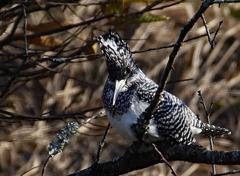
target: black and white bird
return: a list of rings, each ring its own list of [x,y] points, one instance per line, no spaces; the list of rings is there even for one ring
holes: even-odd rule
[[[101,50],[105,57],[109,75],[104,88],[102,96],[103,105],[110,123],[116,132],[126,139],[132,141],[137,141],[137,135],[133,129],[133,125],[137,123],[137,120],[142,112],[148,107],[154,96],[158,86],[155,82],[148,78],[146,76],[139,68],[133,59],[131,52],[127,43],[121,39],[117,33],[111,31],[104,37],[100,35],[97,39]],[[231,133],[227,129],[207,124],[198,119],[198,118],[180,99],[164,90],[161,99],[151,119],[146,132],[148,138],[145,138],[148,142],[162,140],[168,140],[175,143],[182,144],[190,144],[196,140],[192,137],[196,134],[204,134],[214,136],[218,136]]]

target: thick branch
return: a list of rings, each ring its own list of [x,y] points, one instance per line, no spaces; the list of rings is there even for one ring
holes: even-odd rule
[[[160,142],[157,146],[161,152],[168,161],[177,161],[175,160],[185,161],[193,163],[217,164],[224,165],[231,165],[240,164],[240,151],[234,151],[230,152],[222,151],[210,151],[195,145],[173,146],[169,147],[169,144]],[[133,153],[125,153],[123,156],[108,162],[94,165],[84,170],[72,174],[69,176],[83,176],[96,175],[115,176],[130,172],[136,170],[145,168],[163,162],[161,158],[154,149],[148,152],[140,153],[135,152]]]

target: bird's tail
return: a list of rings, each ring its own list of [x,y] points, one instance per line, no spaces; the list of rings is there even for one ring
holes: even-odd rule
[[[209,136],[222,136],[226,134],[231,134],[231,133],[228,129],[213,125],[210,125],[201,121],[202,120],[197,120],[196,125],[196,127],[200,127],[202,131],[199,133],[204,134],[205,134]]]

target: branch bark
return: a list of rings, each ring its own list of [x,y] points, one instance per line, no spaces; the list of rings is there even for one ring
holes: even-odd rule
[[[240,164],[240,151],[233,151],[229,152],[225,151],[211,151],[203,148],[197,145],[186,145],[178,146],[180,145],[171,146],[167,143],[160,142],[156,145],[158,149],[164,156],[168,161],[177,161],[175,160],[185,161],[193,163],[217,164],[224,165],[235,165]],[[127,173],[136,170],[145,168],[163,162],[161,156],[160,158],[155,149],[149,150],[151,151],[141,153],[135,152],[131,153],[127,152],[122,156],[106,163],[96,164],[88,168],[69,175],[70,176],[86,176],[93,175],[98,176],[102,175],[107,176],[115,176]]]
[[[172,69],[173,69],[173,65],[176,58],[176,56],[180,48],[181,47],[185,37],[187,34],[192,28],[197,21],[208,8],[208,7],[214,3],[214,0],[206,0],[202,2],[202,4],[197,12],[186,24],[181,30],[180,34],[169,57],[169,59],[166,67],[163,74],[161,81],[154,97],[150,104],[146,109],[140,116],[138,123],[134,126],[136,133],[138,136],[139,140],[142,140],[143,137],[147,127],[152,117],[152,115],[158,105],[159,102],[161,98],[161,95],[166,85],[169,76]]]

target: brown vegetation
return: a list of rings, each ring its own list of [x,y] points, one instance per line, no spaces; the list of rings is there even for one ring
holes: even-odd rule
[[[98,46],[95,42],[95,37],[106,32],[110,27],[114,27],[129,44],[132,52],[169,45],[174,43],[178,37],[180,30],[196,11],[200,4],[194,1],[188,1],[168,7],[166,5],[175,2],[161,3],[154,8],[163,7],[165,8],[149,12],[154,16],[139,21],[138,12],[147,6],[147,1],[124,1],[120,3],[101,3],[87,0],[66,2],[48,1],[48,3],[30,1],[24,4],[15,2],[8,4],[0,10],[1,21],[0,40],[0,175],[40,175],[42,165],[48,156],[47,146],[54,139],[57,132],[68,122],[76,120],[80,123],[102,110],[101,97],[102,89],[107,76],[107,71],[103,57],[90,55],[100,53]],[[223,20],[220,30],[215,41],[215,46],[212,50],[206,36],[184,43],[179,52],[168,84],[166,89],[181,98],[201,119],[206,120],[205,112],[196,91],[201,90],[207,105],[214,101],[211,117],[211,123],[230,129],[232,134],[223,138],[215,138],[215,150],[239,150],[240,128],[240,30],[239,20],[240,7],[235,4],[222,4],[219,9],[218,5],[214,5],[204,13],[210,31],[215,32],[219,25],[219,21]],[[48,164],[45,171],[45,175],[66,175],[90,166],[95,162],[98,145],[107,125],[107,118],[103,115],[79,128],[79,133],[72,137],[62,153],[53,157]],[[159,83],[165,66],[172,48],[167,48],[133,54],[134,58],[142,70],[152,79]],[[108,161],[123,154],[128,144],[111,129],[102,153],[100,162]],[[211,165],[185,163],[180,161],[170,162],[176,172],[181,176],[196,175],[210,175]],[[159,164],[148,168],[130,173],[125,175],[171,175],[169,168],[164,164]],[[207,33],[201,20],[198,21],[188,35],[187,39]],[[240,169],[240,166],[217,166],[217,172],[223,172]],[[199,136],[197,142],[209,149],[208,137]],[[116,10],[120,13],[119,18],[113,14]],[[127,16],[122,14],[132,14]]]

